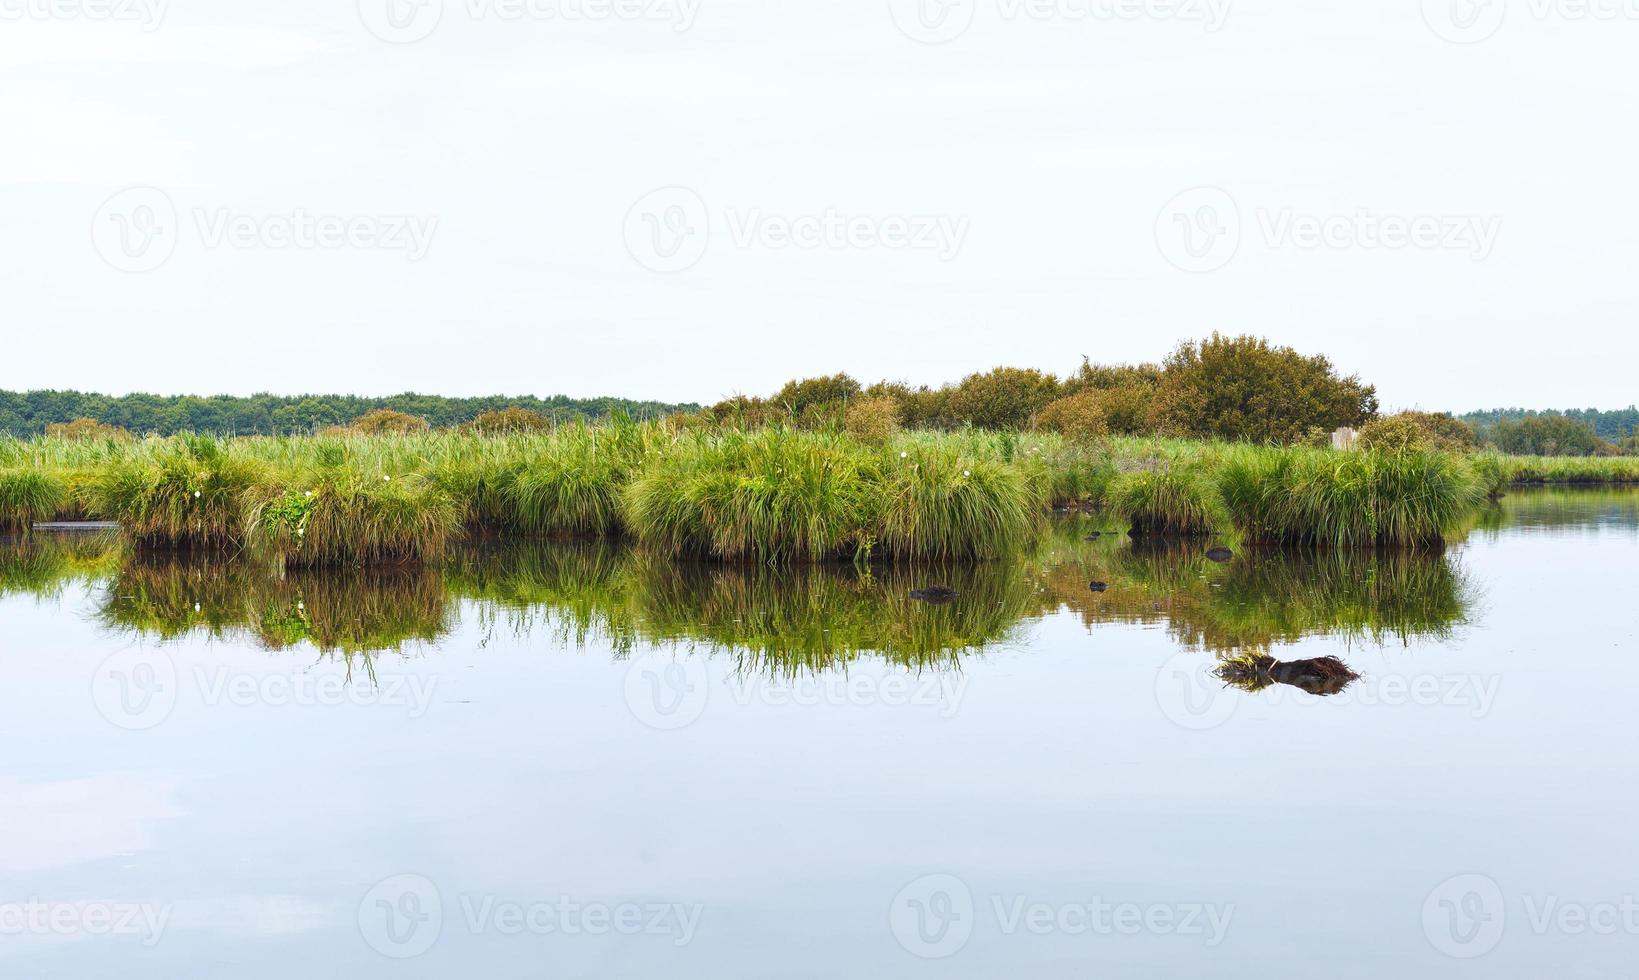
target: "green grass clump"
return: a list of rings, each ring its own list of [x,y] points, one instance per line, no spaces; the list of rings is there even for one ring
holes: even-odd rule
[[[232,454],[221,443],[206,437],[186,437],[161,445],[153,451],[122,458],[91,476],[85,492],[91,514],[120,522],[121,530],[139,545],[151,547],[243,548],[247,537],[246,500],[263,476],[266,468],[255,461]]]
[[[1431,450],[1334,452],[1316,449],[1243,447],[1226,454],[1218,484],[1238,524],[1250,540],[1267,543],[1315,545],[1331,547],[1439,547],[1485,497],[1488,485],[1463,458]]]
[[[20,469],[0,469],[0,530],[27,530],[35,521],[48,521],[64,511],[71,495],[66,481],[54,473],[32,468]]]
[[[1040,532],[1046,503],[1040,483],[1032,483],[1018,467],[1010,467],[998,459],[964,453],[961,446],[922,442],[889,452],[871,468],[866,499],[872,510],[868,523],[874,547],[892,559],[972,560],[998,558],[1019,551]]]
[[[842,437],[777,430],[683,437],[665,450],[630,483],[625,499],[626,520],[636,539],[663,553],[768,562],[821,560],[852,556],[870,545],[864,519],[873,505],[867,494],[858,445]]]
[[[321,467],[281,489],[264,488],[249,504],[246,522],[251,530],[250,543],[260,554],[281,559],[287,565],[310,566],[424,561],[440,554],[449,540],[461,532],[461,509],[435,482],[416,474],[395,478],[389,473],[366,473],[350,466]]]
[[[1163,460],[1148,468],[1119,474],[1110,485],[1105,505],[1113,513],[1130,524],[1130,533],[1139,536],[1202,536],[1231,530],[1232,522],[1212,472],[1204,462]]]

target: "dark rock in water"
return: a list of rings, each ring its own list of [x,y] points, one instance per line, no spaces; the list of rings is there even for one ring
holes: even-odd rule
[[[912,590],[910,596],[914,599],[932,603],[939,603],[950,602],[959,596],[958,592],[946,586],[934,586],[926,588]]]
[[[1273,684],[1289,685],[1318,696],[1330,696],[1342,691],[1360,677],[1343,661],[1331,656],[1316,659],[1281,662],[1265,654],[1259,654],[1222,664],[1215,673],[1226,682],[1249,691],[1259,691]]]
[[[1220,547],[1211,549],[1207,553],[1207,557],[1212,561],[1221,563],[1230,561],[1234,557],[1233,552],[1229,549]]]
[[[1089,588],[1092,592],[1099,593],[1105,592],[1109,587],[1107,583],[1099,581],[1094,581],[1089,583]]]

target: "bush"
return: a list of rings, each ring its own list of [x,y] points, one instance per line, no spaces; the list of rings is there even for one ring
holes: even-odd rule
[[[1156,394],[1155,419],[1162,431],[1176,435],[1288,444],[1301,441],[1311,427],[1330,430],[1345,426],[1358,427],[1377,414],[1375,388],[1361,384],[1356,377],[1340,378],[1326,357],[1305,357],[1289,347],[1275,348],[1264,339],[1247,336],[1231,338],[1216,334],[1198,343],[1184,343],[1167,359]]]
[[[990,429],[1017,430],[1025,428],[1034,416],[1060,395],[1060,388],[1057,378],[1033,369],[997,368],[986,373],[970,375],[950,392],[946,410],[955,422]]]
[[[1564,456],[1586,456],[1595,454],[1597,441],[1592,424],[1556,414],[1526,416],[1516,421],[1499,421],[1490,431],[1491,439],[1503,453],[1517,455]]]
[[[897,400],[889,396],[862,396],[849,402],[846,410],[845,427],[848,434],[864,442],[881,443],[895,435],[900,429],[901,406]]]
[[[370,412],[354,420],[349,427],[354,432],[372,435],[397,434],[412,434],[426,431],[430,428],[427,420],[421,417],[390,409],[382,408]]]
[[[552,427],[552,422],[543,414],[515,406],[511,406],[502,409],[483,411],[461,427],[465,431],[486,435],[505,435],[546,431]]]
[[[106,439],[117,441],[129,441],[135,438],[133,432],[118,426],[106,424],[94,419],[81,417],[67,423],[57,423],[48,425],[45,430],[47,437],[58,438],[74,441],[92,441]]]
[[[1110,431],[1103,403],[1103,392],[1087,391],[1056,400],[1047,405],[1036,417],[1033,424],[1038,430],[1056,432],[1074,441],[1082,443],[1096,443]]]
[[[1433,447],[1432,439],[1426,429],[1415,420],[1400,415],[1369,421],[1359,432],[1355,447],[1361,450],[1378,450],[1388,452],[1422,451]]]

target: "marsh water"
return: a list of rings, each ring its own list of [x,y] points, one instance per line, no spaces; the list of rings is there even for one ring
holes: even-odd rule
[[[0,546],[0,976],[360,977],[1279,976],[1619,976],[1639,962],[1639,836],[1632,832],[1639,653],[1639,491],[1522,491],[1509,495],[1444,555],[1311,555],[1251,550],[1214,562],[1198,544],[1159,546],[1104,532],[1094,516],[1063,517],[1036,554],[979,567],[751,569],[661,562],[621,547],[563,543],[470,544],[434,568],[298,574],[240,562],[133,558],[106,536],[40,535]],[[940,603],[909,596],[935,584],[958,594]]]

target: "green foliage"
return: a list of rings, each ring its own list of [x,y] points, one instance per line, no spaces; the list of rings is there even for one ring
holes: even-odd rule
[[[430,427],[428,421],[422,417],[386,408],[379,408],[371,411],[354,420],[348,427],[358,433],[369,435],[405,435],[427,431]]]
[[[981,428],[1011,430],[1025,429],[1033,417],[1060,395],[1060,386],[1055,376],[1032,369],[998,367],[986,373],[969,375],[950,392],[945,410],[951,421]]]
[[[471,421],[462,426],[462,430],[487,435],[505,435],[546,431],[552,427],[552,420],[540,413],[516,406],[509,406],[505,408],[481,412]]]
[[[1253,541],[1283,544],[1307,544],[1341,548],[1385,546],[1439,548],[1488,492],[1484,480],[1460,458],[1423,448],[1391,453],[1372,450],[1339,453],[1316,449],[1238,447],[1227,454],[1218,473],[1221,492],[1242,531]]]
[[[1489,428],[1489,440],[1503,452],[1512,455],[1557,456],[1593,456],[1599,446],[1592,424],[1560,415],[1533,415],[1514,421],[1502,421]]]
[[[883,443],[900,431],[902,409],[899,400],[887,395],[857,397],[848,403],[845,418],[845,428],[849,435],[864,442]]]
[[[1266,340],[1248,336],[1230,338],[1214,333],[1207,341],[1183,344],[1166,360],[1155,403],[1156,422],[1164,432],[1177,435],[1266,443],[1290,444],[1301,441],[1311,427],[1327,429],[1360,425],[1377,414],[1376,390],[1353,377],[1340,378],[1326,357],[1305,357],[1289,347],[1274,347]]]
[[[48,521],[62,513],[68,500],[68,489],[64,480],[56,474],[37,469],[0,469],[0,531],[28,530],[34,522]]]
[[[1164,460],[1148,468],[1118,474],[1110,487],[1106,501],[1107,508],[1129,524],[1132,534],[1142,536],[1198,536],[1231,531],[1232,521],[1213,476],[1205,462]]]
[[[26,392],[0,391],[0,432],[23,436],[43,434],[49,425],[85,418],[138,433],[155,433],[166,436],[189,432],[244,436],[310,433],[326,427],[340,426],[375,409],[388,409],[421,417],[437,428],[452,427],[471,421],[482,412],[517,407],[560,421],[603,419],[619,410],[641,419],[657,419],[678,410],[697,411],[699,406],[607,398],[589,399],[518,397],[449,398],[411,393],[380,398],[329,395],[315,396],[163,396],[135,394],[118,397],[72,391],[38,390]]]
[[[1033,427],[1045,431],[1055,432],[1079,443],[1095,444],[1110,431],[1101,392],[1085,391],[1052,401],[1035,416]]]

